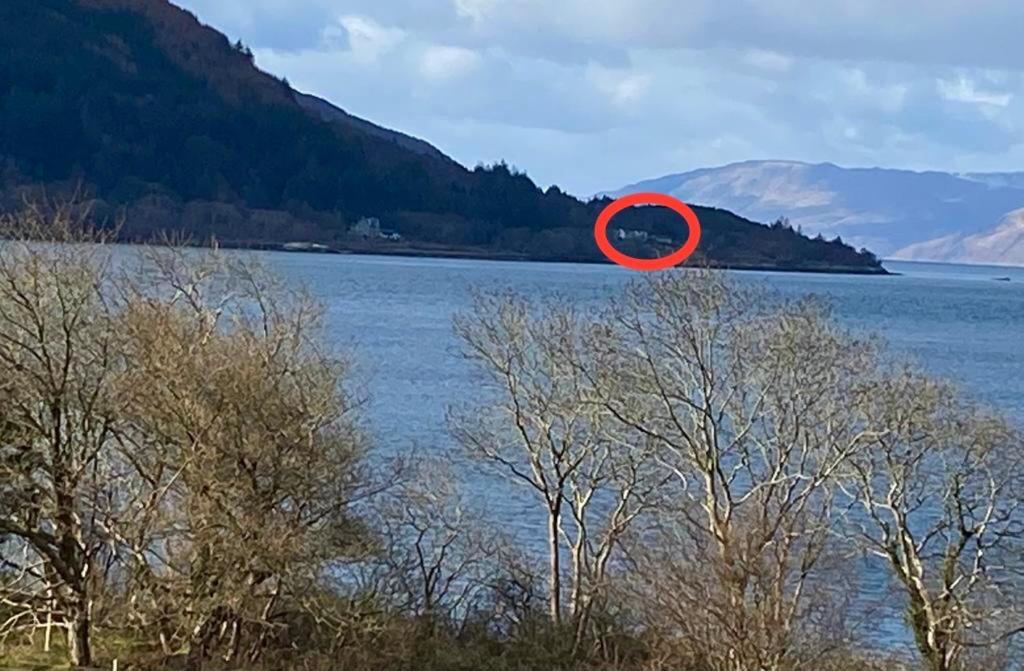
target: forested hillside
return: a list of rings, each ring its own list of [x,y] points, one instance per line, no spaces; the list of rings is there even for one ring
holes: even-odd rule
[[[381,251],[448,250],[543,259],[600,260],[591,232],[594,218],[606,201],[583,203],[553,187],[541,191],[526,175],[501,164],[468,170],[417,139],[391,132],[301,97],[288,83],[256,69],[251,52],[164,0],[9,0],[0,6],[0,37],[5,55],[0,65],[0,165],[2,169],[2,203],[8,210],[20,204],[23,188],[45,186],[50,191],[81,186],[94,201],[94,213],[101,219],[125,218],[124,237],[144,240],[161,231],[179,231],[242,246],[305,240],[340,247],[378,245]],[[837,242],[809,239],[783,227],[765,228],[724,211],[697,207],[704,231],[700,252],[711,262],[724,265],[879,271],[874,257]],[[616,224],[680,238],[684,226],[674,215],[652,207],[621,215]],[[402,236],[402,243],[353,241],[350,226],[367,215]]]

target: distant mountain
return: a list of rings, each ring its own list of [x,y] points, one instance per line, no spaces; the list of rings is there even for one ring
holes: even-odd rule
[[[217,237],[224,245],[310,247],[311,243],[360,251],[588,261],[603,261],[592,237],[593,222],[607,200],[580,201],[553,187],[541,191],[528,176],[501,164],[468,170],[424,141],[356,117],[329,102],[295,91],[288,82],[256,69],[250,49],[198,21],[194,15],[163,0],[3,0],[0,13],[0,210],[19,207],[26,191],[45,187],[49,193],[81,187],[93,197],[93,213],[113,221],[124,215],[123,237],[143,241],[159,231],[181,231],[199,238]],[[704,228],[699,252],[707,262],[723,266],[882,272],[875,257],[842,244],[810,239],[786,228],[762,226],[723,210],[697,207]],[[616,225],[682,241],[682,226],[677,216],[661,208],[635,208],[616,217]],[[629,253],[653,255],[667,250],[639,241]]]
[[[967,179],[983,183],[995,188],[1005,188],[1024,189],[1024,172],[997,172],[995,173],[961,173],[957,176]]]
[[[844,168],[831,164],[812,164],[788,161],[750,161],[647,180],[609,193],[613,195],[639,190],[661,191],[677,197],[725,208],[755,220],[772,220],[783,216],[806,234],[839,237],[856,246],[866,246],[882,256],[935,260],[956,259],[976,263],[1011,262],[996,248],[980,244],[981,239],[995,234],[999,240],[1006,235],[1004,216],[1024,206],[1024,173],[980,173],[958,174],[871,168]],[[980,243],[955,254],[944,245],[956,245],[968,239]]]
[[[1024,208],[1008,213],[994,229],[971,235],[955,234],[910,245],[896,252],[893,256],[901,259],[939,261],[961,263],[983,263],[999,265],[1015,265],[1024,266]]]

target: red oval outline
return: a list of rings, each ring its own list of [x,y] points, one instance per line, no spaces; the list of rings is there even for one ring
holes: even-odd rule
[[[627,268],[640,271],[651,271],[664,269],[678,265],[690,256],[697,248],[701,234],[700,222],[693,210],[685,203],[669,195],[655,192],[638,192],[618,198],[603,209],[597,218],[594,229],[595,240],[599,249],[610,261]],[[659,205],[673,210],[685,220],[688,228],[688,238],[680,248],[668,256],[652,259],[646,259],[629,256],[615,249],[607,238],[607,228],[614,215],[629,207],[644,204]]]

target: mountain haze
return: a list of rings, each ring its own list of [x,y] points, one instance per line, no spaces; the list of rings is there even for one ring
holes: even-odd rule
[[[923,260],[962,263],[983,263],[997,265],[1007,265],[1024,266],[1024,208],[1008,213],[995,228],[980,233],[968,235],[955,234],[907,246],[893,254],[894,258],[909,260]]]
[[[844,168],[829,163],[813,164],[791,161],[750,161],[713,168],[701,169],[640,182],[614,191],[611,195],[643,190],[661,191],[688,200],[726,208],[748,218],[770,221],[783,216],[805,233],[831,238],[838,236],[855,246],[869,248],[884,257],[926,260],[956,260],[974,263],[1018,263],[1016,255],[1000,253],[1001,245],[1014,236],[1014,229],[1007,227],[1005,217],[1024,206],[1024,173],[980,173],[960,174],[872,168]],[[955,250],[959,240],[971,240],[970,248]]]

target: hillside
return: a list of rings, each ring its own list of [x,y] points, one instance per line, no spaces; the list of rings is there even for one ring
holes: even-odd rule
[[[962,263],[983,263],[997,265],[1024,266],[1024,208],[1009,213],[992,229],[970,235],[955,234],[910,245],[893,254],[894,258],[909,260],[920,260]]]
[[[9,0],[0,6],[0,38],[6,53],[0,65],[0,206],[17,207],[26,187],[45,186],[49,192],[80,186],[93,197],[96,216],[110,220],[125,216],[124,237],[145,240],[158,231],[178,230],[198,237],[217,236],[224,244],[261,246],[300,241],[385,253],[444,253],[552,260],[601,261],[591,234],[594,219],[606,201],[581,202],[553,187],[541,191],[527,176],[501,164],[467,170],[425,142],[354,117],[327,102],[294,91],[287,82],[256,69],[251,52],[165,0]],[[786,228],[760,226],[723,210],[696,208],[704,229],[700,252],[712,263],[730,266],[880,272],[875,258],[841,243],[807,239]],[[660,208],[642,208],[616,218],[621,225],[679,238],[683,224]],[[363,217],[379,218],[381,228],[397,232],[401,241],[354,235],[353,226]],[[642,246],[635,254],[656,254],[664,250]]]
[[[377,125],[350,114],[327,101],[312,95],[296,92],[295,97],[296,102],[305,109],[327,122],[348,125],[358,129],[370,135],[390,141],[408,150],[441,159],[448,158],[435,147],[420,139],[392,130]]]
[[[1024,173],[975,173],[961,174],[869,168],[846,168],[830,164],[811,164],[789,161],[751,161],[714,168],[702,169],[645,181],[613,192],[653,189],[728,209],[749,218],[769,220],[784,216],[809,235],[839,236],[857,246],[866,246],[882,256],[928,260],[958,259],[975,263],[1003,263],[998,246],[977,245],[970,249],[948,250],[943,247],[970,236],[990,235],[1007,214],[1024,206]]]

